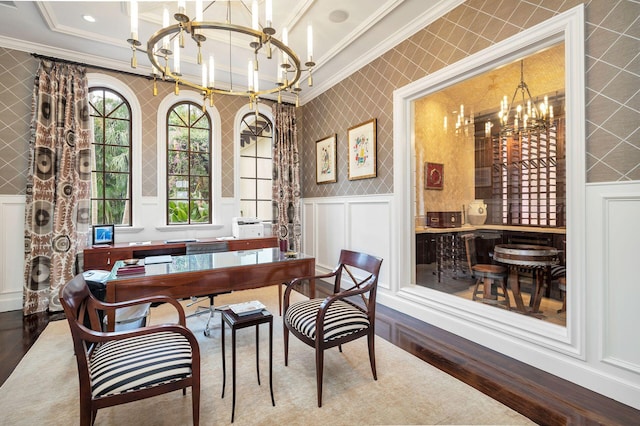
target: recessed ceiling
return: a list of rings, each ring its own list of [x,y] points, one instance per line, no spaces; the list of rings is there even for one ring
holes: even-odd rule
[[[308,88],[302,83],[301,103],[306,102],[329,88],[462,2],[462,0],[274,0],[273,25],[280,32],[285,25],[289,31],[289,44],[299,55],[304,63],[306,56],[306,28],[309,23],[313,25],[314,43],[314,87]],[[83,1],[9,2],[5,1],[0,4],[6,6],[0,15],[0,46],[120,70],[146,75],[150,74],[150,61],[142,54],[138,54],[138,69],[130,69],[131,48],[125,41],[130,35],[129,2],[103,1]],[[145,46],[148,37],[160,28],[162,21],[162,8],[165,4],[173,12],[178,2],[154,2],[140,1],[139,5],[140,21],[139,38]],[[205,20],[224,21],[227,4],[231,6],[233,24],[244,15],[239,10],[252,7],[250,0],[214,1],[205,14]],[[232,46],[233,63],[216,72],[216,78],[225,79],[231,69],[233,75],[246,73],[246,60],[252,53],[247,46]],[[190,74],[199,82],[199,71],[195,65],[196,53],[182,55],[183,74]],[[273,73],[261,72],[260,87],[276,84],[276,73],[273,65]],[[93,16],[97,21],[92,23],[82,19],[84,15]],[[222,41],[218,41],[216,48],[230,50]],[[264,0],[260,0],[261,15],[264,15]]]

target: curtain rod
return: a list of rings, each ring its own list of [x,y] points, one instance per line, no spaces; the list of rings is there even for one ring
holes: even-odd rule
[[[154,78],[151,76],[144,75],[131,72],[113,69],[106,67],[95,65],[88,64],[75,61],[48,56],[35,53],[31,53],[31,56],[35,58],[48,60],[67,64],[83,66],[100,70],[118,73],[131,76],[144,78],[151,81]],[[284,101],[283,104],[292,105],[294,103]],[[161,82],[165,81],[160,78],[157,79]]]
[[[43,55],[35,53],[30,54],[35,58],[49,60],[62,63],[74,65],[78,65],[105,71],[113,72],[131,76],[144,78],[151,81],[153,77],[126,71],[119,70],[101,66],[88,64],[75,61],[48,56]]]

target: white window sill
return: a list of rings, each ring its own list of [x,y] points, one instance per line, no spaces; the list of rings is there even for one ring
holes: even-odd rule
[[[211,224],[198,224],[196,225],[191,224],[187,225],[169,225],[159,226],[155,227],[156,230],[162,232],[169,232],[189,230],[216,230],[223,229],[225,225]]]

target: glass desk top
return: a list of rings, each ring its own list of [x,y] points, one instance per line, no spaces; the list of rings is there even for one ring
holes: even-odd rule
[[[145,265],[145,270],[137,274],[117,275],[117,270],[126,265],[121,260],[116,262],[107,280],[112,281],[124,280],[135,277],[173,274],[218,269],[255,265],[268,264],[280,262],[289,262],[304,259],[310,259],[313,257],[301,253],[291,256],[286,255],[277,248],[254,249],[252,250],[219,252],[215,253],[182,255],[176,256],[171,256],[171,262]],[[141,259],[140,264],[145,263]]]

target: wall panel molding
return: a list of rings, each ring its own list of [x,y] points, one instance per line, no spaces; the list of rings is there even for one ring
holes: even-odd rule
[[[337,197],[307,198],[302,200],[303,224],[303,234],[306,238],[303,243],[306,254],[316,257],[316,267],[319,272],[327,272],[334,268],[337,263],[339,253],[341,249],[347,249],[365,252],[383,258],[383,263],[379,280],[379,288],[390,289],[389,272],[394,261],[391,254],[391,233],[392,229],[391,218],[393,197],[386,195],[367,196]],[[306,240],[310,236],[312,241]]]
[[[23,272],[24,266],[24,215],[26,199],[21,195],[0,195],[0,312],[22,309],[22,295],[24,276]]]
[[[640,312],[637,308],[640,292],[637,276],[638,253],[640,252],[640,182],[633,183],[596,184],[588,186],[587,208],[593,213],[592,219],[588,225],[589,232],[596,238],[588,245],[589,271],[587,275],[588,303],[598,314],[593,325],[598,331],[596,340],[593,345],[594,357],[607,366],[640,374],[640,340],[631,336],[637,335],[637,326],[640,322]]]

